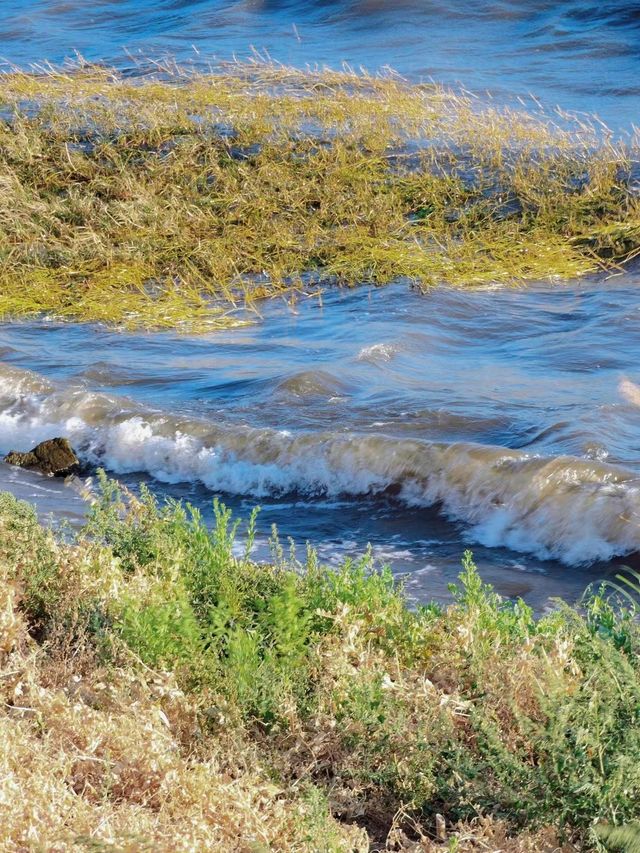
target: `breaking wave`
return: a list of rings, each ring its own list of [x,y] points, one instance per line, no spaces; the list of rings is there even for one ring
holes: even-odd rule
[[[88,391],[82,387],[59,388],[36,374],[0,365],[0,442],[3,451],[25,447],[58,433],[69,437],[84,460],[118,474],[145,472],[163,483],[198,482],[216,492],[262,497],[290,493],[316,496],[389,494],[410,506],[437,506],[449,518],[467,524],[472,539],[488,546],[502,546],[571,564],[586,563],[640,550],[640,480],[635,472],[600,461],[569,456],[545,457],[502,447],[463,442],[449,443],[329,430],[305,432],[253,427],[175,415],[142,407],[122,397]]]

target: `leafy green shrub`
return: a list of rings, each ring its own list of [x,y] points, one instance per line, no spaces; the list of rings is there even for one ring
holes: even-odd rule
[[[32,626],[42,626],[57,608],[60,596],[60,568],[58,562],[58,549],[50,534],[40,526],[35,510],[32,506],[15,498],[7,493],[1,493],[0,498],[0,557],[22,589],[23,605]]]
[[[30,507],[0,495],[0,554],[10,579],[17,584],[31,625],[72,632],[81,613],[85,632],[93,633],[98,651],[127,647],[145,671],[169,670],[202,707],[204,732],[216,733],[209,707],[219,708],[227,723],[258,743],[281,783],[306,787],[320,812],[327,807],[344,819],[363,821],[381,837],[402,818],[407,826],[430,827],[438,813],[450,824],[489,814],[513,832],[553,826],[589,849],[615,842],[613,830],[640,821],[640,629],[629,601],[614,600],[605,590],[591,590],[578,609],[563,605],[538,620],[522,601],[505,601],[482,581],[467,552],[452,605],[409,608],[389,569],[376,569],[369,553],[334,570],[321,565],[310,548],[302,564],[276,546],[275,564],[259,565],[249,558],[257,521],[254,513],[246,530],[247,547],[239,548],[239,526],[225,507],[215,503],[215,523],[210,529],[196,509],[171,501],[159,505],[147,491],[136,497],[101,477],[102,489],[86,528],[73,543],[59,541],[40,527]]]

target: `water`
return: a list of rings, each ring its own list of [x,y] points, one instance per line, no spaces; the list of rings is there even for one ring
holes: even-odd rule
[[[214,493],[244,515],[261,502],[258,554],[265,557],[271,523],[301,543],[311,540],[329,562],[360,551],[370,541],[377,557],[391,562],[417,599],[446,598],[464,547],[472,547],[484,576],[506,595],[522,595],[540,611],[554,594],[575,599],[589,582],[612,574],[640,550],[640,409],[620,391],[621,381],[640,381],[640,272],[632,270],[614,278],[514,290],[434,291],[421,298],[402,283],[388,289],[325,293],[323,301],[268,302],[253,327],[202,337],[124,333],[45,320],[0,325],[0,451],[25,448],[55,433],[69,435],[87,463],[103,465],[135,487],[144,480],[159,492],[189,499],[210,515]],[[205,67],[210,60],[248,56],[252,46],[287,64],[392,66],[413,80],[432,77],[508,103],[532,93],[547,106],[598,114],[618,132],[627,132],[637,120],[640,102],[640,10],[628,2],[441,0],[317,0],[249,0],[232,3],[208,0],[5,0],[0,28],[0,54],[12,63],[59,62],[79,51],[88,59],[113,62],[126,72],[136,70],[140,55],[170,55]],[[65,484],[0,464],[0,486],[36,502],[41,512],[80,522],[86,506]]]
[[[186,498],[208,511],[215,493],[245,515],[258,500],[262,506],[259,554],[263,555],[271,523],[300,543],[311,540],[328,560],[359,552],[370,541],[377,556],[409,575],[408,588],[419,598],[444,597],[447,583],[455,578],[463,548],[472,547],[484,573],[506,594],[522,594],[540,608],[555,593],[575,598],[590,581],[613,572],[623,557],[640,549],[640,409],[621,392],[619,383],[636,378],[640,354],[640,292],[636,273],[607,280],[509,290],[437,290],[421,298],[401,283],[390,288],[332,292],[288,306],[283,300],[264,305],[264,320],[250,327],[195,338],[167,334],[123,334],[102,328],[49,322],[8,324],[0,329],[0,451],[26,447],[55,434],[68,435],[86,461],[103,466],[134,484],[145,478],[162,492]],[[57,482],[11,469],[12,481],[47,510],[80,512],[80,498]]]
[[[298,65],[321,63],[363,65],[373,70],[388,64],[414,79],[430,77],[449,84],[458,81],[475,92],[491,91],[496,98],[511,99],[532,93],[551,107],[558,104],[566,110],[596,112],[615,129],[625,129],[638,120],[640,93],[640,6],[627,0],[566,0],[563,4],[544,0],[292,0],[90,0],[4,0],[0,28],[0,55],[22,65],[47,59],[57,63],[79,51],[88,59],[113,62],[126,69],[133,65],[123,50],[155,56],[165,53],[203,63],[212,58],[246,57],[252,46],[283,62]]]

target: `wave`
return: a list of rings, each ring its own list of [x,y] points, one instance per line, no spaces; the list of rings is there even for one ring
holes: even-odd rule
[[[524,451],[464,442],[451,443],[334,431],[302,432],[239,425],[178,416],[142,407],[122,397],[92,392],[83,387],[60,388],[37,375],[0,364],[0,441],[3,450],[22,449],[56,433],[68,436],[84,460],[116,474],[144,472],[164,483],[192,482],[202,484],[213,491],[260,498],[291,493],[313,496],[373,496],[387,493],[409,506],[437,506],[448,518],[468,524],[470,537],[488,546],[501,546],[570,564],[589,563],[640,550],[640,481],[636,472],[600,461],[569,456],[541,457]]]

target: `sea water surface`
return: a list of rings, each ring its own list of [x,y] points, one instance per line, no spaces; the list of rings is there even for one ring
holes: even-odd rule
[[[619,389],[624,381],[640,382],[640,269],[611,277],[483,290],[437,289],[420,296],[402,282],[386,289],[326,290],[322,298],[264,303],[250,327],[198,337],[118,332],[99,326],[64,324],[51,319],[0,324],[0,452],[25,448],[53,434],[69,435],[87,465],[100,465],[135,488],[145,480],[157,493],[189,499],[210,517],[215,494],[244,516],[260,502],[258,554],[267,557],[271,524],[302,545],[310,540],[328,561],[360,553],[369,541],[377,558],[389,561],[418,599],[445,598],[465,547],[472,548],[485,578],[507,595],[522,595],[540,611],[555,594],[575,600],[588,583],[611,574],[640,551],[640,408]],[[623,0],[550,2],[543,0],[248,0],[4,0],[0,22],[0,54],[8,64],[59,63],[79,51],[89,60],[113,63],[129,74],[145,68],[141,58],[169,55],[204,68],[212,61],[249,56],[253,47],[284,63],[366,66],[373,71],[388,64],[413,80],[457,81],[481,97],[536,106],[531,94],[549,108],[597,113],[618,133],[630,132],[640,113],[640,7]],[[87,505],[64,483],[0,464],[0,486],[37,503],[40,512],[80,522]]]
[[[78,51],[88,60],[106,61],[131,71],[140,55],[157,58],[166,55],[205,66],[211,60],[248,56],[253,48],[281,62],[302,66],[318,64],[364,66],[373,71],[388,65],[413,79],[434,78],[443,83],[459,83],[477,93],[491,92],[494,97],[510,100],[532,94],[550,108],[559,105],[566,110],[596,113],[617,131],[638,123],[640,92],[640,5],[628,0],[563,0],[324,0],[120,0],[2,0],[0,23],[0,57],[21,65],[48,60],[57,64]]]
[[[619,390],[622,382],[640,378],[640,280],[631,272],[614,278],[516,289],[437,290],[419,297],[404,282],[387,288],[326,291],[322,300],[306,297],[292,306],[282,300],[265,303],[261,320],[245,328],[192,337],[166,333],[133,334],[52,321],[11,323],[0,327],[0,451],[26,447],[55,434],[68,435],[85,462],[101,466],[135,486],[144,479],[161,493],[188,499],[209,515],[214,494],[244,515],[261,503],[258,555],[266,556],[270,526],[276,523],[284,540],[311,541],[328,561],[361,553],[369,541],[376,556],[406,575],[409,591],[421,599],[446,596],[446,584],[455,579],[463,549],[471,546],[486,578],[507,595],[522,595],[540,609],[553,594],[576,598],[589,581],[607,576],[640,548],[640,408]],[[0,483],[39,503],[42,512],[81,514],[83,500],[59,482],[0,465]]]

